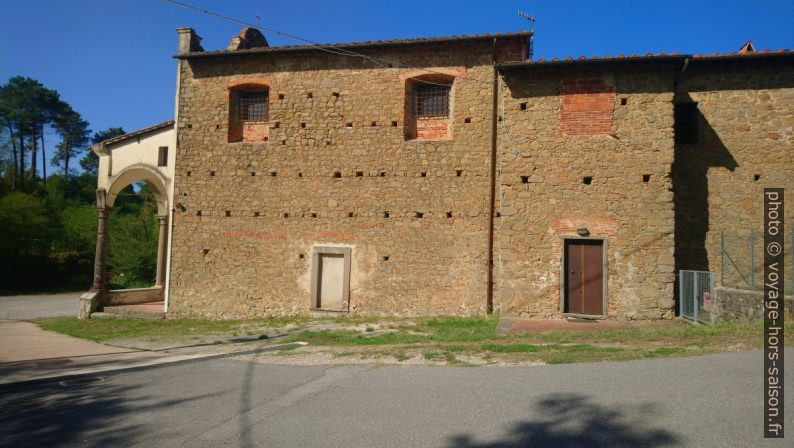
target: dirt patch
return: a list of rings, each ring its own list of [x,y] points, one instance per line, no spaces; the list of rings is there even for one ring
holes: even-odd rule
[[[470,366],[497,366],[520,365],[531,366],[546,364],[541,361],[524,359],[520,360],[513,360],[485,355],[468,354],[452,355],[439,350],[433,351],[422,347],[406,348],[401,346],[383,347],[376,349],[355,347],[335,348],[312,346],[305,346],[300,348],[275,352],[271,352],[235,357],[238,359],[271,364],[296,365],[339,365],[343,364],[370,365],[403,365],[444,366],[449,365],[465,367]]]

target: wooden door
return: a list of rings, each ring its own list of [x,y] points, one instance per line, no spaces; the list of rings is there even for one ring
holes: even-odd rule
[[[567,313],[599,316],[604,314],[603,305],[603,241],[597,240],[567,240],[565,244],[565,302],[564,311]]]

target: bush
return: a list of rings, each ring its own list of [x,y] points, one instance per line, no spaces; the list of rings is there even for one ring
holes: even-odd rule
[[[59,290],[76,290],[90,288],[92,278],[96,238],[97,216],[92,196],[87,193],[89,183],[97,181],[83,176],[66,180],[59,176],[51,176],[45,186],[39,185],[33,192],[15,192],[0,194],[0,289],[1,293],[26,293]],[[126,288],[152,285],[155,278],[158,234],[158,225],[155,215],[156,206],[145,186],[136,194],[132,188],[125,189],[125,196],[119,199],[109,219],[109,245],[108,268],[113,274],[112,280]]]

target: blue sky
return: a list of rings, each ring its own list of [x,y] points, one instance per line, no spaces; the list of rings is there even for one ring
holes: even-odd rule
[[[794,48],[794,1],[704,1],[696,0],[646,1],[605,0],[529,1],[414,1],[380,0],[347,1],[183,0],[198,6],[255,23],[257,11],[262,25],[320,42],[333,42],[526,30],[528,23],[515,14],[520,9],[536,15],[535,58],[543,57],[679,51],[683,53],[721,52],[734,51],[749,38],[761,49]],[[191,26],[204,38],[203,45],[208,50],[224,48],[241,26],[155,0],[0,0],[0,83],[15,75],[29,76],[54,89],[90,122],[94,131],[118,125],[129,131],[172,118],[176,72],[173,57],[177,43],[176,26]],[[265,33],[271,45],[297,44],[289,39]]]

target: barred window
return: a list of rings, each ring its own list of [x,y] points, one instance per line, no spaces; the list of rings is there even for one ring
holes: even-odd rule
[[[449,117],[449,96],[451,85],[425,84],[420,84],[415,87],[416,107],[416,116],[419,118],[445,118]]]
[[[250,122],[260,122],[267,121],[268,113],[268,91],[257,91],[253,92],[241,92],[239,96],[239,117],[241,121]]]

